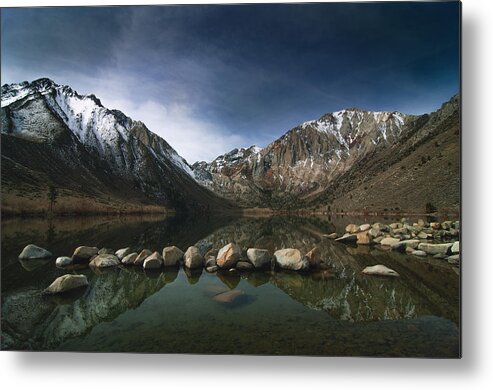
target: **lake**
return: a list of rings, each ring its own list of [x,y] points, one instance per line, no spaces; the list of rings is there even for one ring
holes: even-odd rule
[[[342,232],[348,223],[374,222],[374,218],[369,219],[322,217],[221,218],[141,217],[98,217],[42,219],[6,219],[2,221],[1,254],[2,349],[27,350],[240,354],[355,356],[457,357],[460,349],[460,280],[458,268],[438,259],[424,258],[362,246],[349,246],[324,238],[322,234],[334,231]],[[139,267],[120,267],[102,270],[81,269],[65,270],[56,268],[54,260],[19,261],[18,256],[24,246],[32,242],[51,251],[55,256],[70,255],[77,246],[85,245],[117,249],[129,246],[136,251],[145,248],[161,251],[164,246],[175,245],[184,250],[191,245],[218,248],[234,241],[243,248],[254,247],[274,250],[293,247],[304,253],[317,246],[329,269],[302,274],[269,270],[243,273],[194,271],[175,268],[145,272]],[[41,292],[57,277],[70,272],[86,274],[90,283],[86,290],[62,296],[42,296]],[[397,279],[362,275],[362,268],[382,263],[401,274]],[[228,292],[235,299],[225,300],[217,298]]]

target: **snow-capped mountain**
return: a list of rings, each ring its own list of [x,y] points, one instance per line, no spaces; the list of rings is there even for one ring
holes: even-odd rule
[[[374,112],[353,108],[325,114],[321,118],[300,124],[264,148],[252,147],[245,149],[235,149],[228,153],[218,157],[210,163],[198,162],[192,166],[197,180],[203,185],[220,195],[232,200],[245,207],[297,208],[318,205],[322,202],[329,202],[330,195],[351,172],[370,160],[382,171],[389,169],[387,156],[383,162],[380,157],[384,151],[392,150],[395,155],[404,157],[408,147],[407,143],[414,135],[418,142],[424,141],[437,122],[454,115],[458,115],[457,96],[447,105],[456,107],[452,110],[441,109],[430,115],[417,116],[404,114],[397,112]],[[364,177],[352,184],[354,188],[369,177]]]
[[[190,166],[165,140],[148,130],[142,122],[133,120],[119,111],[105,108],[94,95],[81,95],[68,86],[59,85],[44,77],[31,83],[26,82],[2,86],[1,106],[2,110],[2,173],[6,172],[3,163],[11,165],[11,169],[26,169],[32,172],[40,171],[51,181],[57,181],[60,187],[73,187],[59,169],[62,178],[56,179],[56,170],[52,163],[59,160],[59,167],[65,166],[81,170],[81,179],[95,182],[96,192],[109,193],[125,198],[124,192],[142,193],[153,202],[176,208],[196,203],[204,205],[215,200],[215,196],[196,183]],[[24,148],[32,149],[41,160],[50,159],[46,163],[33,166],[33,159],[26,158],[19,151]],[[34,180],[39,181],[39,175],[33,174]]]

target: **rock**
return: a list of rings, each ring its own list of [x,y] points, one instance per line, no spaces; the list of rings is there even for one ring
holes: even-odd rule
[[[119,259],[115,255],[107,254],[101,254],[103,255],[98,255],[92,259],[89,265],[92,267],[103,268],[115,266],[119,265],[120,263]]]
[[[184,255],[184,263],[185,267],[192,269],[194,268],[198,268],[203,266],[203,257],[202,257],[198,248],[194,246],[190,246],[187,250]]]
[[[445,230],[449,230],[453,225],[452,221],[445,221],[441,223],[441,228]]]
[[[455,265],[458,265],[460,260],[460,256],[459,254],[455,254],[455,255],[448,256],[447,259],[448,263]]]
[[[149,256],[144,260],[143,267],[145,269],[156,269],[161,268],[161,267],[163,263],[163,259],[159,252],[155,251]]]
[[[350,224],[346,226],[345,231],[348,233],[353,234],[359,231],[359,226],[355,224]]]
[[[210,266],[206,267],[206,271],[210,273],[216,272],[218,269],[218,267],[214,265],[215,266]]]
[[[385,237],[380,241],[380,245],[385,246],[391,246],[396,243],[400,241],[400,239],[391,237]]]
[[[373,229],[376,229],[383,232],[389,231],[389,227],[388,226],[381,223],[374,223],[372,226]]]
[[[338,238],[338,234],[334,232],[335,233],[325,234],[323,236],[330,239],[334,239]]]
[[[56,259],[56,266],[58,267],[62,267],[67,266],[72,264],[72,258],[67,256],[61,256]]]
[[[241,290],[232,290],[230,291],[224,292],[216,295],[212,298],[217,302],[222,303],[231,303],[235,300],[237,299],[244,294]]]
[[[164,267],[177,266],[177,265],[184,256],[184,252],[177,247],[175,246],[171,246],[169,247],[165,247],[162,252],[162,259]]]
[[[133,265],[138,255],[136,252],[135,252],[128,254],[121,260],[122,264],[127,265]]]
[[[417,225],[421,227],[426,227],[429,225],[422,219],[418,219]]]
[[[403,228],[392,229],[392,234],[395,235],[405,235],[409,233],[407,228],[405,227],[401,227]]]
[[[132,253],[130,247],[126,247],[128,248],[123,248],[116,251],[115,254],[118,258],[119,259],[121,260],[131,253]]]
[[[243,261],[239,261],[236,265],[236,269],[241,271],[244,270],[250,270],[254,268],[253,264],[252,264],[249,262]]]
[[[421,231],[423,232],[419,232],[417,235],[418,238],[421,239],[427,239],[429,236],[429,234],[425,232]]]
[[[447,255],[443,254],[444,253],[441,253],[433,255],[433,258],[438,259],[443,259],[447,258]]]
[[[98,254],[115,254],[113,250],[114,249],[107,248],[103,248],[98,251]]]
[[[397,277],[400,275],[397,272],[383,265],[375,265],[373,266],[369,266],[365,268],[362,272],[363,273],[369,275],[390,276]]]
[[[453,244],[452,243],[438,244],[424,243],[420,243],[418,247],[418,249],[423,251],[430,255],[441,254],[448,254]]]
[[[415,256],[424,257],[428,256],[426,255],[428,254],[424,251],[420,250],[414,250],[411,254]]]
[[[404,240],[393,244],[391,246],[392,249],[395,250],[405,251],[408,247],[414,250],[415,248],[416,250],[420,242],[419,240]]]
[[[403,227],[404,226],[400,223],[393,223],[389,225],[390,229],[399,229]]]
[[[409,254],[413,254],[411,253],[415,251],[415,249],[410,247],[406,247],[405,252]]]
[[[270,267],[272,261],[272,257],[268,250],[264,249],[250,248],[247,251],[247,257],[248,259],[253,265],[256,268]]]
[[[309,267],[308,261],[303,257],[301,255],[300,251],[296,249],[289,248],[287,249],[282,249],[275,252],[274,256],[276,263],[280,268],[285,269],[298,271],[308,269]]]
[[[23,249],[19,256],[20,261],[21,260],[38,259],[49,258],[53,256],[52,253],[45,249],[40,247],[33,244],[29,244]]]
[[[225,246],[219,250],[216,260],[217,266],[224,269],[228,269],[234,267],[241,257],[241,248],[237,245],[233,243],[230,243]]]
[[[335,241],[343,243],[356,243],[357,239],[357,235],[355,234],[351,234],[345,233],[343,236],[336,239],[335,240]]]
[[[451,248],[451,252],[454,254],[456,254],[460,253],[460,243],[459,241],[455,241],[452,246]]]
[[[98,255],[98,254],[99,249],[96,247],[80,246],[75,249],[75,250],[72,256],[73,263],[86,263],[90,261],[92,257]]]
[[[152,254],[152,252],[151,251],[147,249],[143,249],[137,256],[134,261],[134,265],[140,266],[141,264],[142,266],[146,258]]]
[[[431,222],[430,225],[431,228],[435,230],[437,230],[441,228],[441,224],[438,222]]]
[[[88,286],[88,281],[86,275],[77,275],[67,274],[57,278],[50,286],[43,291],[44,294],[56,294],[61,293],[83,287]]]
[[[380,236],[379,236],[375,238],[374,237],[373,242],[377,244],[381,243],[381,241],[386,237]]]
[[[216,261],[216,257],[214,256],[208,256],[204,258],[204,266],[206,267],[210,267],[217,266]]]
[[[372,227],[368,232],[369,235],[374,238],[378,237],[382,235],[382,233],[380,229],[377,229]]]
[[[371,238],[367,229],[366,231],[362,231],[357,233],[356,235],[357,239],[356,243],[360,245],[370,245],[371,243]]]
[[[315,247],[307,253],[304,256],[310,268],[318,268],[320,265],[320,253],[319,248]]]
[[[371,226],[370,224],[363,224],[359,226],[359,231],[363,232],[368,230],[372,227]]]

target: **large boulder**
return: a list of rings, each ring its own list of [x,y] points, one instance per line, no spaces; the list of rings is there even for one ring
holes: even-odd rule
[[[72,264],[72,258],[67,256],[61,256],[56,259],[56,266],[58,267],[62,267],[67,266]]]
[[[51,252],[45,249],[40,247],[33,244],[28,244],[22,251],[19,256],[19,259],[22,260],[37,259],[50,258],[53,256]]]
[[[237,245],[233,243],[230,243],[225,246],[219,250],[216,260],[217,266],[224,269],[227,269],[235,267],[236,263],[240,260],[241,256],[241,248]]]
[[[127,265],[133,265],[138,255],[136,252],[135,252],[128,254],[121,260],[122,264]]]
[[[146,258],[143,264],[143,268],[146,269],[157,269],[161,267],[163,263],[163,259],[160,253],[156,251]]]
[[[383,265],[378,264],[380,265],[369,266],[365,268],[362,272],[363,273],[369,275],[388,276],[397,277],[400,275],[397,272]]]
[[[400,241],[400,239],[391,237],[385,237],[380,241],[380,245],[385,246],[391,246],[396,243]]]
[[[142,266],[146,258],[152,254],[152,252],[151,251],[147,249],[143,249],[137,256],[134,261],[134,265],[140,266],[141,264]]]
[[[358,225],[354,224],[350,224],[346,226],[345,231],[350,234],[353,234],[359,231],[360,227]]]
[[[430,255],[441,254],[449,254],[451,248],[453,244],[451,243],[436,244],[426,243],[421,243],[418,245],[418,249],[423,251]]]
[[[305,259],[306,259],[308,263],[310,268],[318,268],[320,265],[320,250],[316,247],[305,254]]]
[[[307,259],[301,255],[300,251],[297,249],[288,248],[279,250],[274,253],[274,257],[277,265],[283,269],[292,270],[296,271],[305,270],[309,268],[309,264]]]
[[[98,254],[99,249],[96,247],[82,246],[78,246],[75,250],[72,256],[73,262],[77,264],[78,263],[88,263],[91,259],[92,258]]]
[[[132,253],[130,247],[126,247],[128,248],[123,248],[116,251],[115,254],[118,258],[118,259],[123,260],[123,258],[124,258],[131,253]]]
[[[272,257],[268,250],[264,249],[250,248],[247,251],[247,257],[249,261],[253,264],[255,268],[260,268],[267,267],[271,265]]]
[[[187,250],[184,255],[184,263],[185,267],[190,268],[190,269],[202,267],[203,263],[203,258],[198,248],[194,246],[190,246]]]
[[[59,277],[47,288],[42,292],[45,294],[57,294],[87,286],[88,282],[86,275],[76,275],[68,274]]]
[[[174,266],[178,266],[177,265],[182,258],[183,260],[184,252],[177,247],[175,246],[171,246],[169,247],[165,247],[162,252],[163,265],[166,267]]]
[[[100,268],[104,268],[116,266],[120,264],[120,262],[117,256],[109,254],[101,254],[103,255],[98,255],[91,260],[90,265],[92,267]]]

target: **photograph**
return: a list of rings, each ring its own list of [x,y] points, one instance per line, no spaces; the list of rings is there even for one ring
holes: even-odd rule
[[[1,7],[1,350],[170,354],[461,359],[462,355],[461,287],[462,135],[461,56],[462,4],[458,1],[361,2]]]

